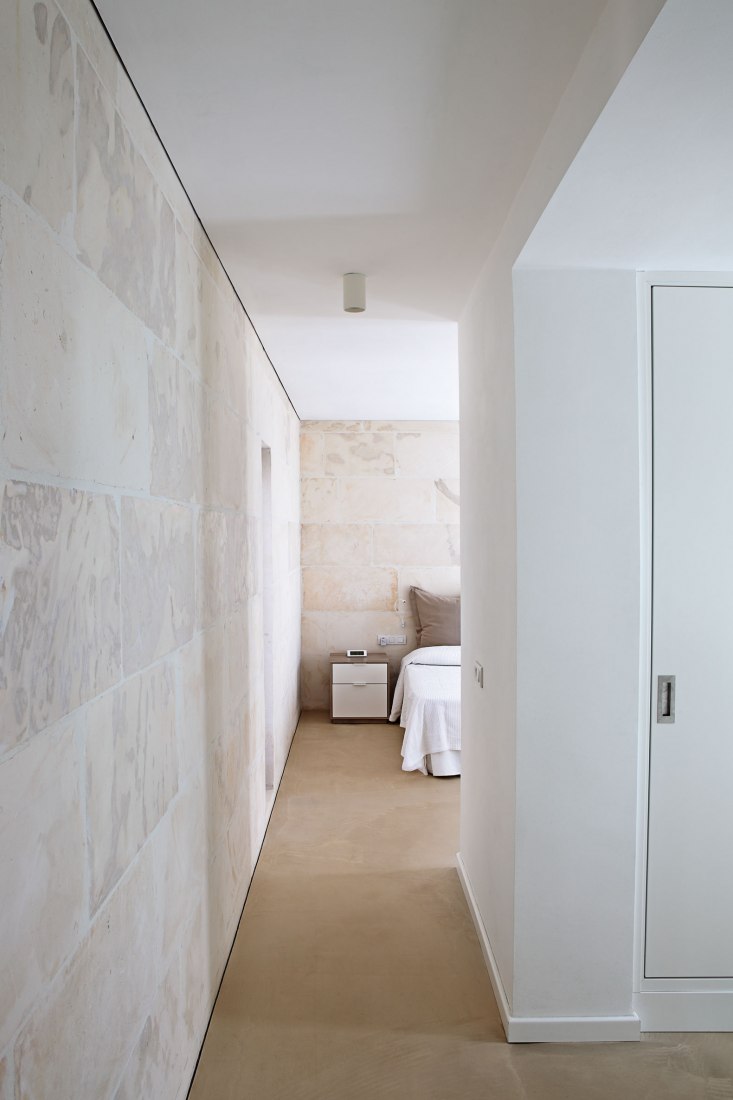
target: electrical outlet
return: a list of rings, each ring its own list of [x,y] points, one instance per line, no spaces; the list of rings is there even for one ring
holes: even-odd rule
[[[377,636],[379,646],[397,645],[405,645],[407,640],[405,635],[391,635],[381,634]]]
[[[483,680],[484,672],[483,667],[477,660],[474,665],[474,677],[477,684],[480,688],[483,688]]]

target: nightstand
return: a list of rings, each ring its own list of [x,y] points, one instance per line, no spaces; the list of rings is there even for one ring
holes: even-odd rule
[[[330,653],[331,673],[331,722],[388,721],[388,700],[389,672],[386,654],[380,653],[361,658],[348,657],[343,653]]]

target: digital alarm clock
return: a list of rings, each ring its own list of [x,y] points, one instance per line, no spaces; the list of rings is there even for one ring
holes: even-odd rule
[[[345,652],[347,657],[367,657],[368,653],[365,649],[349,649]]]

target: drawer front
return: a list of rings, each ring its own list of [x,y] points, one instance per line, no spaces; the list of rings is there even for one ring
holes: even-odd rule
[[[362,687],[350,684],[334,684],[332,688],[333,696],[333,718],[364,718],[387,719],[387,684],[383,684],[367,684]]]
[[[359,683],[374,684],[387,684],[387,664],[368,664],[358,665],[333,663],[332,668],[332,683],[337,684],[355,684]]]

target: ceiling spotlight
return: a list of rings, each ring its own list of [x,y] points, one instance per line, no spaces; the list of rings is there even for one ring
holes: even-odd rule
[[[364,274],[351,272],[343,275],[343,310],[350,313],[360,313],[365,311],[365,282],[366,278]]]

